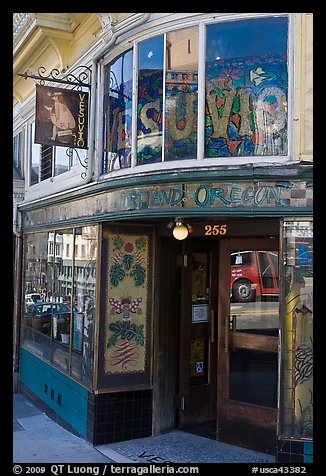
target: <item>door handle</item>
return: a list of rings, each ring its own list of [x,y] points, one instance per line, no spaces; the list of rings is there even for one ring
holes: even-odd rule
[[[231,328],[234,333],[236,330],[236,323],[237,317],[236,315],[232,315],[230,320],[231,324]]]
[[[214,343],[215,339],[215,313],[213,309],[211,309],[211,324],[210,328],[211,332],[210,333],[210,342],[213,343]]]
[[[229,351],[229,328],[230,324],[229,320],[229,316],[227,316],[225,320],[225,350],[224,348],[226,355]]]

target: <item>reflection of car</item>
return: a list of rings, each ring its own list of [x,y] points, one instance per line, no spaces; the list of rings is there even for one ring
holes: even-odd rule
[[[42,299],[40,294],[38,293],[30,293],[25,295],[25,303],[27,304],[31,304],[35,303],[42,302]]]
[[[231,254],[231,268],[230,272],[231,292],[231,297],[238,302],[249,302],[254,300],[263,296],[278,296],[279,291],[278,276],[278,253],[275,251],[238,251]]]
[[[28,306],[29,310],[29,314],[38,317],[42,317],[43,324],[50,324],[53,316],[58,316],[58,323],[62,322],[62,324],[65,320],[69,320],[71,312],[70,307],[63,303],[57,302],[42,302],[40,303],[35,303]],[[77,310],[74,307],[74,314]]]

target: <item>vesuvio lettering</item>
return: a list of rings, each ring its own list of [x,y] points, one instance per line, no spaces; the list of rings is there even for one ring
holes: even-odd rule
[[[76,144],[77,147],[85,147],[85,130],[84,132],[85,126],[85,98],[86,94],[84,93],[79,93],[79,107],[77,123],[78,127],[77,133]]]
[[[181,206],[186,207],[218,207],[225,206],[229,207],[244,206],[284,206],[286,203],[283,193],[293,187],[293,184],[288,183],[285,185],[263,185],[258,187],[253,185],[241,186],[220,185],[215,187],[211,187],[204,185],[200,185],[194,190],[190,190],[178,188],[158,188],[146,190],[136,190],[121,193],[120,198],[124,209],[161,208]]]

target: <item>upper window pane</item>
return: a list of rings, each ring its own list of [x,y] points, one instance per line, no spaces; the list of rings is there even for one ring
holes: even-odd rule
[[[41,146],[40,144],[36,144],[34,143],[35,133],[35,122],[33,122],[30,127],[31,127],[31,136],[30,151],[31,161],[30,184],[31,186],[39,182],[40,180],[40,170],[41,150]]]
[[[140,43],[139,48],[139,52],[138,95],[138,110],[137,114],[138,126],[137,134],[138,138],[137,145],[137,164],[146,164],[162,161],[162,122],[163,100],[163,70],[164,48],[164,35]]]
[[[104,119],[104,154],[103,173],[131,166],[131,140],[132,118],[132,87],[133,65],[133,51],[129,50],[113,62],[109,64],[105,71]]]
[[[164,160],[168,161],[172,160],[193,159],[197,158],[197,129],[198,93],[198,27],[192,27],[167,33],[166,40],[166,59],[165,92],[166,96],[165,105],[166,109],[165,116],[165,151]]]
[[[274,17],[222,23],[208,26],[206,40],[206,100],[205,133],[205,157],[256,156],[287,155],[287,101],[288,91],[287,68],[287,40],[288,22],[286,17]]]
[[[20,132],[18,134],[13,137],[13,163],[18,173],[19,173],[22,177],[24,173],[23,168],[23,134],[24,133]]]

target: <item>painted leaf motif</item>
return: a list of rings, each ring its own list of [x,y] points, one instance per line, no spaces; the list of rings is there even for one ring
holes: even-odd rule
[[[115,321],[117,322],[109,324],[109,330],[113,332],[113,334],[108,340],[107,344],[107,348],[109,348],[116,345],[118,341],[118,338],[125,339],[129,341],[135,338],[135,342],[139,345],[144,345],[144,326],[142,325],[138,326],[134,324],[127,322]]]
[[[142,238],[138,238],[135,243],[136,248],[140,250],[144,248],[145,246],[145,239],[141,237]],[[152,149],[155,150],[157,149]]]
[[[136,336],[135,337],[136,343],[143,346],[144,344],[144,337],[143,330],[144,326],[143,325],[139,325],[141,326],[138,326],[138,332]]]
[[[107,348],[108,348],[112,347],[116,345],[118,340],[117,335],[113,334],[108,340],[107,344]]]
[[[117,335],[119,335],[122,331],[122,325],[121,321],[116,321],[115,323],[111,323],[109,326],[109,329]]]
[[[118,285],[120,281],[122,281],[125,275],[125,271],[123,269],[121,264],[115,264],[111,266],[110,273],[109,275],[112,286],[116,286]]]
[[[138,265],[135,265],[132,270],[130,274],[134,279],[135,284],[136,286],[140,286],[144,284],[145,278],[145,270],[142,266]]]
[[[123,258],[123,263],[125,267],[126,270],[130,270],[133,264],[134,260],[133,256],[130,254],[125,254]]]
[[[117,249],[120,250],[122,247],[124,243],[121,237],[119,236],[115,238],[114,238],[113,242]]]

